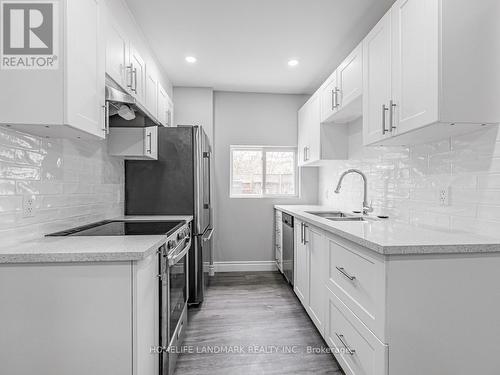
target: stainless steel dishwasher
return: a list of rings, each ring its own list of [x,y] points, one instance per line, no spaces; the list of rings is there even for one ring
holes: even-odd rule
[[[283,212],[282,215],[282,241],[283,273],[288,282],[293,286],[294,274],[294,218],[290,215]]]

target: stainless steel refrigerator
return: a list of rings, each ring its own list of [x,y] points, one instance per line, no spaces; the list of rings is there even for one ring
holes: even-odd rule
[[[180,126],[168,128],[159,127],[158,132],[158,161],[142,161],[126,160],[125,165],[125,215],[193,215],[193,240],[189,255],[189,304],[198,304],[203,301],[204,290],[208,282],[208,264],[211,258],[213,226],[211,222],[212,218],[210,169],[211,165],[211,147],[207,136],[201,126]]]

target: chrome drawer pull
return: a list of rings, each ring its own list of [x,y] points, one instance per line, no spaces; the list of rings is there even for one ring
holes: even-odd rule
[[[349,348],[345,341],[344,340],[344,336],[340,334],[336,333],[335,333],[339,340],[341,342],[345,349],[348,355],[353,355],[357,352],[353,349]]]
[[[356,277],[348,274],[343,267],[338,267],[337,265],[336,269],[343,275],[351,281],[353,281],[357,278]]]

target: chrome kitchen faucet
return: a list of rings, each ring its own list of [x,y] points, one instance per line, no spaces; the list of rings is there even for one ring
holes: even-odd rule
[[[361,171],[357,169],[350,169],[344,172],[343,172],[339,179],[335,192],[336,194],[340,193],[341,185],[343,180],[346,175],[351,173],[355,173],[359,174],[362,178],[364,183],[363,207],[363,214],[366,215],[369,213],[373,212],[373,208],[371,204],[369,206],[367,199],[367,178],[365,174]]]

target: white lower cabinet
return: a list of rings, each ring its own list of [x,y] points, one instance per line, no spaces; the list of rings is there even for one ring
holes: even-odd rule
[[[327,234],[327,252],[328,274],[326,280],[327,287],[334,292],[343,303],[371,330],[381,339],[385,340],[385,322],[384,318],[386,281],[385,274],[385,261],[370,251],[358,245],[334,235]]]
[[[153,127],[139,128],[124,128],[118,127],[114,128],[110,128],[110,132],[108,140],[108,151],[110,155],[123,157],[130,160],[158,160],[158,127],[154,126]]]
[[[327,325],[325,337],[328,344],[334,352],[337,359],[347,375],[388,375],[388,346],[384,344],[371,332],[367,328],[333,292],[326,288],[328,305],[327,312]]]
[[[295,220],[294,227],[295,233],[294,290],[296,294],[308,313],[310,317],[320,332],[324,332],[324,309],[325,305],[324,294],[324,277],[325,273],[324,266],[324,243],[325,236],[321,230],[299,220]]]
[[[282,212],[278,210],[275,210],[275,224],[274,229],[275,237],[274,248],[276,265],[279,271],[283,274],[283,266],[282,247],[283,243],[282,238]]]
[[[498,374],[498,361],[494,355],[500,351],[500,325],[496,324],[500,307],[499,277],[500,254],[410,254],[385,256],[325,230],[320,229],[295,217],[295,266],[294,291],[310,317],[321,333],[347,375],[420,375],[424,374],[441,375]]]
[[[310,257],[308,255],[307,246],[304,239],[304,228],[305,223],[295,218],[294,225],[294,234],[295,238],[294,245],[294,290],[297,296],[303,305],[307,306],[309,299],[308,290],[309,292],[309,280],[308,273]]]
[[[85,375],[94,374],[150,375],[159,374],[159,359],[157,354],[152,354],[149,350],[159,344],[159,307],[158,303],[159,287],[158,279],[159,267],[158,257],[155,253],[140,261],[12,264],[0,264],[0,346],[0,373],[24,375],[35,374],[45,375],[60,374]]]
[[[384,344],[369,327],[380,327],[383,336],[384,325],[379,322],[384,322],[384,287],[384,263],[365,255],[366,250],[357,248],[351,243],[295,218],[295,267],[294,290],[309,316],[331,348],[346,374],[359,375],[388,375],[388,345]]]

